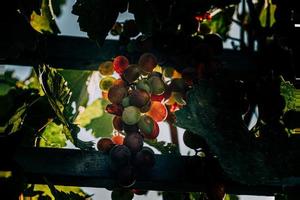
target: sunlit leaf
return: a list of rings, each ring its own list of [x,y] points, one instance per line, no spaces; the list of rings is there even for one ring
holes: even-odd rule
[[[68,83],[68,85],[72,92],[71,98],[71,102],[75,101],[76,106],[76,110],[78,110],[79,107],[82,106],[86,107],[89,97],[89,95],[87,89],[89,77],[91,76],[92,72],[92,71],[72,70],[59,70],[60,73]]]
[[[239,197],[235,195],[227,194],[226,194],[224,198],[224,200],[239,200]]]
[[[84,142],[78,139],[77,135],[80,130],[77,126],[73,124],[73,116],[71,104],[70,105],[71,91],[67,84],[67,83],[63,77],[54,69],[46,65],[42,65],[44,66],[39,66],[39,79],[42,86],[43,90],[47,96],[50,103],[56,114],[58,119],[62,122],[64,126],[63,129],[63,133],[65,133],[68,140],[69,140],[77,147],[84,149],[93,149],[93,142]]]
[[[67,139],[66,137],[63,133],[63,125],[58,125],[53,122],[52,122],[50,123],[49,123],[41,135],[42,136],[40,144],[41,147],[46,147],[61,148],[66,146],[68,144],[66,143]]]
[[[260,13],[259,18],[260,22],[262,27],[266,27],[267,25],[267,18],[269,17],[269,27],[271,27],[275,22],[276,21],[274,16],[276,8],[276,5],[272,4],[270,0],[265,0],[265,3]],[[269,8],[268,5],[268,1],[269,3]],[[269,13],[269,16],[268,15]]]
[[[75,121],[75,123],[79,124],[81,127],[85,127],[88,130],[92,129],[92,133],[96,138],[109,136],[111,135],[113,130],[112,123],[112,115],[105,112],[106,105],[109,103],[107,100],[102,99],[98,99],[93,102],[93,103],[88,106],[87,106],[85,110],[79,114]]]
[[[39,15],[34,11],[32,12],[30,22],[31,26],[36,30],[42,33],[53,33],[55,34],[60,33],[60,32],[56,24],[53,16],[49,7],[49,0],[42,0],[41,11],[41,15]]]

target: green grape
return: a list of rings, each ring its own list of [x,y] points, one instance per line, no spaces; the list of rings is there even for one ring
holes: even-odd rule
[[[153,70],[157,65],[157,61],[156,57],[153,54],[149,53],[144,53],[144,54],[140,56],[138,63],[144,73],[144,74],[151,73]]]
[[[121,103],[124,108],[130,106],[130,99],[128,95],[127,97],[123,98]]]
[[[144,106],[149,102],[151,98],[149,93],[144,90],[142,90],[136,89],[138,90],[133,90],[129,96],[130,105],[136,106],[136,107],[140,108]]]
[[[149,82],[151,87],[152,94],[158,95],[163,94],[166,88],[166,86],[164,82],[160,77],[156,76],[152,76],[149,78]]]
[[[136,85],[136,88],[139,89],[147,91],[149,93],[151,93],[151,87],[149,81],[146,79],[141,79],[143,80],[139,80]]]
[[[112,103],[116,104],[120,104],[122,102],[123,98],[127,96],[128,92],[126,88],[121,86],[115,85],[114,85],[110,87],[108,91],[108,98]]]
[[[141,112],[140,111],[137,107],[133,106],[129,106],[125,108],[124,109],[122,115],[122,120],[125,124],[132,125],[136,124],[139,120],[141,116]]]
[[[113,66],[113,62],[111,61],[108,61],[104,62],[100,64],[98,69],[101,75],[107,76],[108,75],[112,75],[114,71]]]
[[[107,76],[103,78],[102,78],[99,84],[100,89],[103,91],[108,91],[111,86],[113,85],[116,80],[117,79],[111,76]]]
[[[129,65],[128,68],[125,69],[122,75],[122,78],[129,83],[131,83],[137,80],[141,74],[140,68],[136,65]]]

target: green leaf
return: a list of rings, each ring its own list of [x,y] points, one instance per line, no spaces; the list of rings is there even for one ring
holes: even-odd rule
[[[239,200],[239,197],[235,195],[227,194],[226,194],[224,198],[224,200]]]
[[[284,97],[286,103],[284,111],[293,110],[291,109],[296,109],[296,100],[297,102],[296,93],[296,89],[293,84],[288,81],[285,81],[283,77],[281,76],[280,90],[280,94]]]
[[[67,139],[65,135],[64,133],[63,135],[63,125],[57,125],[56,123],[52,122],[50,123],[49,123],[41,135],[42,136],[40,144],[41,147],[46,147],[61,148],[66,146],[67,145],[66,141]]]
[[[62,122],[64,126],[63,129],[63,133],[65,133],[67,139],[71,141],[76,147],[83,149],[93,149],[93,142],[84,142],[78,139],[77,135],[80,130],[77,126],[73,124],[73,117],[71,103],[70,105],[71,91],[67,84],[67,83],[63,77],[54,69],[46,65],[43,65],[38,68],[39,79],[41,83],[44,92],[47,96],[51,106],[56,114],[58,119]]]
[[[13,88],[8,84],[4,83],[0,83],[0,96],[3,96],[6,95],[9,91],[11,89]]]
[[[11,130],[7,133],[11,134],[17,132],[21,127],[23,122],[26,115],[26,110],[28,109],[29,105],[25,103],[22,106],[17,109],[15,113],[10,119],[8,123],[8,128]]]
[[[235,6],[229,6],[227,7],[219,10],[219,12],[212,17],[211,21],[205,22],[209,27],[213,33],[218,33],[224,39],[226,39],[228,36],[228,32],[229,32],[232,21],[232,17],[235,11]]]
[[[88,130],[92,129],[92,134],[97,138],[102,137],[106,137],[111,135],[113,130],[112,121],[112,115],[105,112],[106,105],[110,102],[104,99],[98,99],[93,102],[93,103],[88,106],[87,106],[85,110],[79,114],[75,121],[76,124],[78,124],[82,127],[86,128]]]
[[[144,142],[153,147],[159,151],[163,154],[180,154],[179,151],[178,147],[174,144],[165,142],[166,141],[157,141],[157,139],[152,140],[146,139],[145,138]]]
[[[2,74],[0,74],[0,96],[2,96],[6,95],[9,91],[11,89],[15,88],[16,84],[18,80],[17,79],[13,77],[13,71],[9,71],[11,70],[7,71],[6,71]]]
[[[59,30],[54,19],[54,17],[49,6],[49,1],[52,1],[50,0],[42,0],[41,11],[41,15],[38,15],[34,10],[31,15],[30,22],[31,26],[37,31],[41,32],[42,33],[47,33],[56,34],[61,32]]]
[[[64,78],[68,83],[68,85],[72,92],[71,98],[71,102],[75,101],[77,111],[80,106],[86,107],[89,97],[89,95],[87,89],[89,78],[90,77],[92,73],[91,71],[73,70],[60,70],[59,72]]]
[[[276,5],[272,4],[270,0],[265,0],[265,3],[260,13],[259,18],[260,22],[262,27],[266,27],[267,25],[267,20],[268,22],[267,18],[269,18],[269,23],[271,23],[267,26],[271,27],[274,24],[276,20],[275,21],[275,16],[274,16],[276,8]],[[268,15],[269,13],[269,17]]]
[[[111,195],[111,199],[114,200],[132,200],[134,196],[134,193],[129,189],[116,189],[112,191]]]
[[[233,81],[222,79],[220,75],[214,80],[206,81],[204,80],[193,86],[193,88],[187,92],[187,105],[175,112],[177,126],[178,126],[191,131],[205,139],[210,149],[216,156],[226,175],[232,179],[239,182],[256,183],[262,183],[271,180],[276,181],[278,177],[270,172],[270,168],[264,162],[264,157],[263,153],[254,148],[252,143],[253,141],[249,132],[243,121],[239,110],[237,106],[239,100],[238,93],[234,88],[237,88]]]

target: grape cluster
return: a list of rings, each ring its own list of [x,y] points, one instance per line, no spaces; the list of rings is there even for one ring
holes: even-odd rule
[[[135,177],[138,172],[151,169],[155,163],[154,154],[153,149],[143,146],[144,138],[152,140],[157,138],[159,134],[159,127],[158,123],[163,121],[168,117],[169,113],[174,111],[184,104],[185,93],[187,84],[178,72],[172,68],[166,68],[163,70],[158,66],[157,59],[152,53],[145,53],[140,56],[137,64],[131,64],[127,58],[121,55],[116,57],[111,61],[106,61],[99,66],[99,71],[102,76],[99,86],[102,91],[102,96],[110,101],[106,108],[106,112],[114,115],[113,121],[113,125],[115,132],[111,138],[101,138],[97,144],[97,148],[102,152],[109,154],[110,158],[111,169],[115,171],[120,184],[125,187],[130,186],[135,183]]]

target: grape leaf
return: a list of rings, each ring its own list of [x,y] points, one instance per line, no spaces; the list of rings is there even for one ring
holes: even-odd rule
[[[41,9],[41,13],[40,15],[33,11],[30,18],[30,23],[33,28],[37,31],[41,32],[42,33],[48,33],[55,34],[60,33],[59,29],[57,26],[52,13],[49,6],[50,5],[49,2],[51,0],[42,0]]]
[[[77,111],[79,107],[82,106],[86,107],[89,97],[88,91],[87,90],[88,80],[92,73],[91,71],[73,70],[60,70],[59,72],[64,78],[68,83],[69,88],[71,89],[72,93],[70,101],[73,102],[74,100],[76,105],[76,109]]]
[[[18,80],[17,79],[13,77],[13,71],[7,70],[9,71],[6,71],[2,74],[0,74],[0,96],[2,96],[6,95],[9,91],[11,89],[15,86]]]
[[[199,135],[205,139],[211,150],[217,157],[222,168],[228,177],[238,182],[244,182],[248,184],[253,184],[262,183],[265,181],[273,180],[275,181],[279,179],[269,171],[270,168],[266,166],[263,154],[257,150],[253,148],[253,141],[243,121],[237,105],[238,98],[234,83],[228,80],[222,79],[219,76],[218,79],[213,81],[208,81],[204,80],[195,85],[192,89],[187,92],[187,105],[175,112],[177,126],[178,126],[191,131]]]
[[[57,125],[56,123],[52,122],[50,123],[49,123],[41,135],[42,137],[40,144],[40,147],[46,147],[61,148],[66,146],[67,145],[66,141],[67,139],[65,135],[63,133],[63,125]]]
[[[85,110],[79,114],[75,121],[75,123],[81,125],[79,126],[84,127],[88,130],[92,129],[92,134],[97,138],[102,137],[106,137],[111,135],[113,130],[112,123],[112,115],[105,112],[106,105],[110,102],[104,99],[98,99],[93,102],[93,103],[88,106],[87,106]]]
[[[144,142],[153,147],[159,151],[163,154],[180,154],[179,151],[178,147],[174,144],[165,142],[166,141],[157,141],[157,139],[152,140],[146,139],[145,138]]]
[[[224,200],[239,200],[239,197],[235,195],[227,194],[226,194],[224,198]]]
[[[275,18],[274,13],[275,15],[276,5],[272,4],[271,1],[265,1],[265,3],[260,13],[259,18],[260,23],[262,27],[266,27],[267,25],[267,19],[269,16],[269,24],[270,22],[269,27],[273,27],[272,26],[275,22],[276,21]],[[269,2],[269,8],[267,2]],[[268,11],[269,12],[270,12],[268,17],[267,14],[268,16]],[[270,9],[269,11],[267,10]]]
[[[41,65],[43,66],[39,66],[38,71],[39,79],[42,86],[43,92],[47,95],[49,102],[57,116],[57,117],[64,125],[63,129],[63,133],[65,134],[67,139],[71,141],[76,147],[83,149],[93,149],[93,142],[85,142],[78,139],[77,135],[80,130],[71,120],[73,117],[71,103],[70,105],[71,91],[67,84],[67,83],[63,77],[54,69],[46,65]]]
[[[288,81],[285,81],[283,77],[281,76],[280,90],[280,94],[284,97],[286,103],[284,111],[295,109],[296,109],[296,99],[297,101],[296,94],[296,89],[293,84]]]
[[[220,36],[224,39],[226,39],[228,36],[228,32],[229,32],[232,21],[232,17],[235,11],[235,6],[228,6],[212,17],[211,21],[208,21],[207,23],[212,32],[220,34]]]

